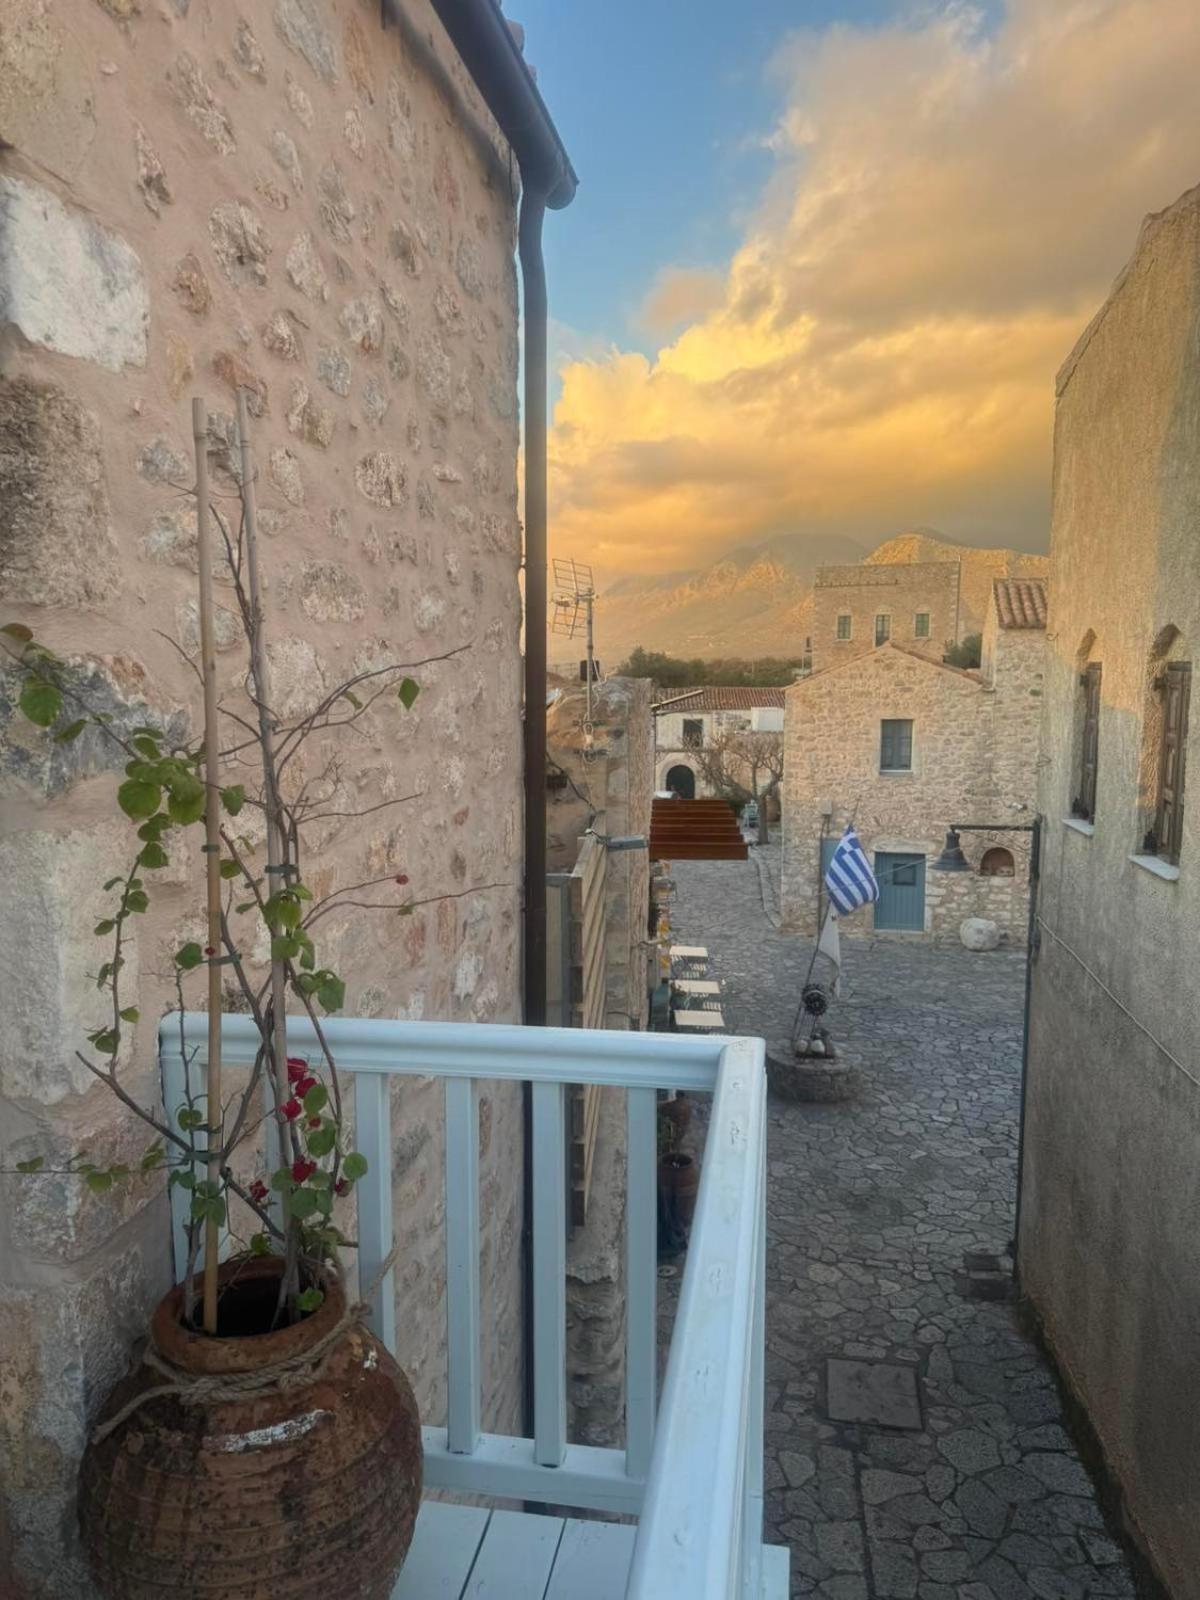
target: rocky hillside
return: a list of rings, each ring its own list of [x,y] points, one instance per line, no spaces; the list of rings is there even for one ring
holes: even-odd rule
[[[963,561],[964,632],[978,631],[993,576],[1044,574],[1048,559],[1004,549],[982,549],[950,543],[928,528],[900,534],[869,551],[867,545],[845,537],[781,536],[761,544],[738,548],[708,568],[692,572],[623,577],[602,589],[596,605],[596,650],[605,668],[610,670],[637,645],[683,657],[800,655],[807,631],[812,581],[818,566],[859,562]],[[551,636],[550,660],[567,662],[578,650]]]

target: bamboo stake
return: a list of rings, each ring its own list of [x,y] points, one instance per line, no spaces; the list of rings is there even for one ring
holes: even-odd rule
[[[269,668],[265,648],[260,576],[258,562],[256,493],[245,394],[240,388],[236,395],[237,429],[240,463],[248,594],[252,619],[250,643],[251,671],[254,682],[263,770],[267,828],[268,891],[272,894],[284,886],[285,845],[274,755],[274,727],[271,705]],[[282,1162],[282,1145],[278,1112],[289,1096],[287,1072],[286,987],[283,961],[271,959],[272,1027],[272,1080],[276,1115],[266,1118],[267,1160],[272,1171]]]
[[[206,875],[208,970],[207,1133],[208,1144],[207,1179],[218,1193],[221,1180],[222,1115],[221,1054],[221,927],[219,734],[213,608],[213,585],[208,493],[206,402],[199,396],[192,401],[193,429],[196,459],[197,524],[201,661],[204,692],[204,758],[206,793]],[[212,1216],[206,1218],[203,1281],[203,1326],[206,1334],[216,1335],[218,1322],[218,1287],[220,1224]]]

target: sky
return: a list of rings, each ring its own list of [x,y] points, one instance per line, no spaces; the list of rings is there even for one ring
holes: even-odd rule
[[[581,179],[573,207],[546,219],[554,375],[550,494],[553,549],[612,571],[652,573],[702,567],[732,548],[782,534],[850,534],[868,544],[922,525],[968,543],[1047,548],[1054,376],[1133,248],[1141,220],[1200,180],[1200,5],[1194,0],[926,0],[911,5],[860,0],[508,0],[508,11],[526,27],[526,53]]]

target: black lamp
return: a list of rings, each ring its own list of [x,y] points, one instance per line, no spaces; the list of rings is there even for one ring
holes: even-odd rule
[[[968,872],[972,870],[962,851],[959,832],[953,828],[947,831],[942,853],[931,865],[931,870],[943,872]]]

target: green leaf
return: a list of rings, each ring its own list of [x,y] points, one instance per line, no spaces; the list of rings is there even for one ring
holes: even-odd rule
[[[31,1174],[39,1172],[44,1166],[45,1160],[44,1156],[37,1156],[27,1160],[16,1162],[16,1170],[20,1173]]]
[[[89,1189],[96,1193],[103,1193],[111,1189],[114,1180],[112,1174],[107,1171],[96,1170],[86,1173],[85,1181]]]
[[[31,630],[25,625],[17,623],[9,623],[0,628],[1,633],[23,644],[29,643],[33,637]]]
[[[249,1251],[251,1256],[260,1257],[269,1255],[271,1250],[269,1239],[265,1233],[259,1232],[251,1236],[249,1243]]]
[[[175,962],[183,971],[191,970],[199,966],[204,959],[202,947],[197,942],[189,942],[180,948],[175,955]]]
[[[54,737],[56,743],[69,743],[73,741],[80,735],[87,725],[87,718],[79,718],[56,733]]]
[[[328,1124],[317,1130],[313,1130],[307,1134],[306,1141],[307,1147],[311,1155],[319,1158],[329,1154],[333,1149],[336,1142],[336,1129],[332,1124]]]
[[[301,953],[300,962],[302,968],[307,972],[311,972],[315,966],[315,954],[311,940],[307,940]]]
[[[293,935],[275,936],[271,942],[271,958],[278,960],[289,960],[300,954],[302,947],[301,941]]]
[[[160,760],[162,753],[158,737],[144,732],[133,736],[132,741],[133,747],[149,761],[156,762]]]
[[[353,1151],[346,1156],[342,1166],[342,1173],[351,1182],[358,1181],[368,1172],[368,1163],[365,1157],[357,1151]]]
[[[399,685],[398,694],[399,699],[406,710],[411,709],[420,692],[420,686],[415,680],[405,677]]]
[[[144,846],[137,859],[139,864],[146,869],[153,870],[163,868],[169,864],[169,857],[167,853],[159,843],[152,841]]]
[[[328,1102],[328,1092],[323,1084],[317,1083],[306,1095],[303,1102],[305,1113],[310,1116],[319,1114],[324,1108]]]
[[[219,1225],[224,1223],[226,1214],[225,1200],[221,1197],[198,1195],[193,1196],[190,1207],[190,1213],[193,1219],[199,1220],[214,1221]]]
[[[331,972],[324,976],[317,990],[317,998],[322,1007],[328,1012],[338,1011],[343,1007],[345,1000],[345,983]]]
[[[317,1207],[317,1194],[309,1188],[302,1187],[295,1190],[287,1199],[287,1209],[292,1216],[301,1219],[314,1213]]]
[[[348,701],[357,712],[363,709],[363,702],[349,689],[342,690],[342,697]]]
[[[195,1175],[189,1167],[188,1169],[177,1169],[172,1171],[169,1180],[169,1186],[177,1186],[186,1190],[192,1190],[195,1185]]]
[[[162,1141],[158,1140],[145,1151],[140,1160],[139,1167],[142,1172],[148,1172],[156,1169],[164,1163],[165,1157]]]
[[[315,1312],[324,1301],[324,1293],[316,1287],[309,1287],[298,1294],[296,1300],[297,1309],[307,1313]]]
[[[311,901],[313,898],[313,892],[308,886],[297,880],[291,887],[291,894],[297,899],[301,901]]]
[[[160,841],[164,833],[168,831],[171,825],[169,815],[160,812],[141,825],[137,831],[139,838],[149,843],[156,843]]]
[[[120,876],[108,879],[103,886],[105,892],[110,891],[118,884],[124,882]]]
[[[226,811],[231,815],[236,816],[244,806],[245,800],[245,794],[243,785],[234,785],[221,790],[221,800]]]
[[[103,936],[112,932],[116,925],[115,919],[103,919],[94,927],[94,934],[97,936]]]
[[[139,779],[130,779],[120,785],[117,794],[118,804],[123,812],[132,818],[142,818],[151,816],[158,810],[162,797],[162,791],[159,785]]]
[[[124,900],[124,905],[128,911],[139,914],[144,913],[148,909],[149,901],[148,895],[140,889],[128,890]]]
[[[90,1041],[98,1052],[108,1055],[115,1055],[119,1047],[119,1036],[115,1029],[105,1029],[91,1036]]]
[[[32,677],[25,680],[19,699],[20,709],[27,718],[37,726],[49,727],[61,713],[62,695],[57,687],[43,679]]]
[[[272,1175],[270,1181],[270,1187],[277,1192],[287,1191],[293,1184],[290,1169],[285,1166],[276,1170]]]
[[[140,1015],[138,1007],[128,1007],[121,1010],[119,1014],[122,1020],[132,1024],[138,1022]]]
[[[167,810],[172,821],[180,825],[191,824],[201,819],[205,814],[206,800],[205,785],[193,776],[180,774],[171,780]]]
[[[220,861],[220,875],[222,879],[229,880],[238,876],[241,870],[237,861],[230,859]]]
[[[327,1219],[331,1217],[334,1204],[334,1196],[332,1190],[322,1188],[317,1195],[317,1209],[321,1216]]]

